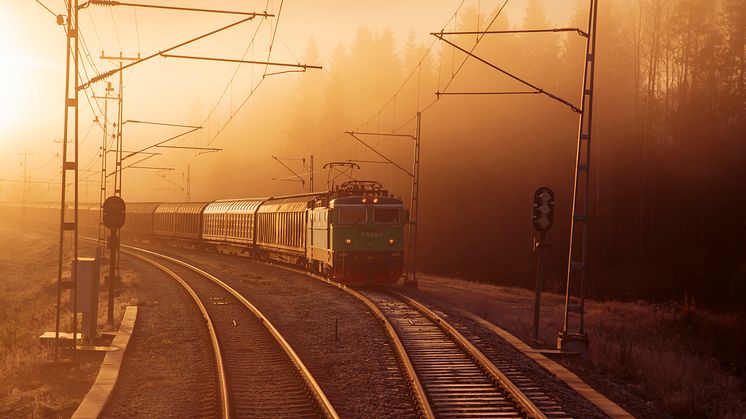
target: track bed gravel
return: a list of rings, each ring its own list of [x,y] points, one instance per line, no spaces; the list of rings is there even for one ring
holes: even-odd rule
[[[423,295],[415,291],[409,290],[405,293],[423,303],[440,315],[466,337],[486,356],[499,368],[503,364],[509,364],[513,369],[518,371],[532,382],[532,386],[540,388],[546,395],[555,401],[569,417],[584,418],[592,417],[596,418],[607,417],[601,410],[570,388],[563,382],[548,373],[542,368],[500,337],[478,324],[430,297]]]
[[[135,271],[139,278],[137,284],[139,300],[138,317],[124,360],[119,378],[107,407],[102,413],[101,418],[143,417],[147,418],[179,417],[216,417],[219,413],[219,399],[218,386],[215,376],[214,357],[204,321],[188,295],[175,281],[159,270],[130,256],[123,254],[122,264]]]
[[[453,307],[461,305],[461,309],[468,309],[469,303],[463,304],[454,304],[450,297],[439,292],[426,285],[422,287],[426,292],[407,289],[404,293],[426,305],[442,316],[475,344],[475,346],[498,365],[497,359],[512,361],[516,368],[552,396],[570,416],[578,418],[595,417],[608,417],[604,413],[584,397],[578,394],[563,382],[549,373],[499,336],[468,318],[463,316]],[[636,417],[645,417],[668,418],[669,416],[652,407],[643,401],[620,392],[610,391],[616,396],[615,401],[623,400],[622,406]],[[474,300],[470,303],[482,308],[490,302],[476,294],[472,294]],[[606,382],[602,387],[606,393],[614,383]],[[590,380],[596,388],[597,380]]]
[[[254,262],[246,258],[175,249],[153,248],[149,249],[182,258],[220,278],[240,292],[269,318],[304,362],[341,417],[358,418],[376,418],[385,417],[408,418],[417,416],[409,390],[384,331],[378,322],[359,301],[328,285],[299,274]]]

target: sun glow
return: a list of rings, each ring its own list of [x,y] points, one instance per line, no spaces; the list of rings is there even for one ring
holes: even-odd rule
[[[0,126],[6,127],[17,124],[21,118],[22,114],[22,107],[19,105],[23,98],[23,77],[26,61],[22,53],[16,44],[12,30],[12,26],[6,20],[0,20],[0,50],[3,52],[0,56]]]

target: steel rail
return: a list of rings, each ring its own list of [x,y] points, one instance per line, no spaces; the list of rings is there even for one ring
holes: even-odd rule
[[[431,310],[412,298],[395,291],[389,289],[388,292],[410,305],[434,322],[459,345],[470,354],[475,361],[495,380],[501,384],[510,394],[525,412],[533,418],[542,419],[546,419],[546,415],[501,371],[477,348],[466,338],[444,319]]]
[[[208,328],[215,358],[222,403],[222,418],[226,419],[230,418],[230,405],[229,403],[227,379],[219,341],[211,318],[206,308],[192,287],[177,274],[166,267],[151,259],[128,250],[121,250],[125,253],[152,265],[165,273],[180,284],[189,294],[199,309],[205,321]]]
[[[391,290],[386,290],[413,307],[434,322],[475,360],[483,370],[489,374],[493,380],[500,383],[516,402],[530,417],[538,419],[547,419],[546,415],[503,373],[480,351],[466,338],[445,320],[418,302],[402,294]],[[259,262],[271,266],[302,274],[335,287],[348,293],[363,303],[385,326],[386,331],[397,350],[397,354],[404,366],[413,388],[417,396],[419,406],[422,410],[423,416],[430,418],[436,417],[410,358],[393,326],[378,307],[369,299],[360,293],[340,283],[328,279],[316,274],[301,269],[265,262]]]
[[[532,418],[541,419],[547,419],[546,415],[503,373],[478,349],[466,338],[445,320],[423,305],[409,297],[389,289],[388,292],[410,305],[435,323],[473,358],[485,372],[489,374],[494,381],[500,383],[521,408]],[[393,326],[378,307],[364,295],[340,283],[301,269],[260,261],[259,263],[301,274],[320,281],[346,292],[363,303],[375,317],[382,321],[387,334],[396,348],[397,355],[407,374],[423,417],[432,418],[436,417],[427,396],[409,356]],[[251,305],[243,296],[234,294],[234,290],[217,278],[191,265],[173,258],[143,249],[130,246],[121,246],[134,249],[161,257],[205,275],[235,296],[241,301]],[[268,320],[261,320],[267,324],[271,326]]]
[[[338,282],[332,281],[317,275],[305,272],[309,276],[333,286],[351,295],[366,305],[366,306],[378,320],[383,323],[385,330],[396,350],[397,357],[404,368],[417,399],[418,406],[424,418],[434,418],[436,417],[427,397],[427,395],[420,381],[413,364],[400,339],[393,326],[388,319],[378,307],[374,303],[358,292]]]
[[[417,375],[413,364],[393,326],[378,307],[358,292],[340,283],[328,279],[314,273],[288,266],[280,265],[262,261],[255,261],[255,262],[301,274],[320,281],[344,291],[363,303],[369,310],[384,326],[386,332],[396,351],[395,352],[406,374],[413,391],[417,399],[417,405],[423,418],[431,419],[436,417],[427,397],[427,395]]]
[[[292,362],[313,395],[318,406],[326,417],[332,419],[339,419],[339,416],[319,385],[313,377],[298,355],[270,321],[267,317],[262,314],[259,310],[240,293],[215,276],[199,268],[178,259],[162,254],[144,249],[126,245],[121,245],[122,247],[148,254],[167,260],[199,274],[207,278],[214,283],[222,288],[234,297],[256,317],[266,328],[281,347],[291,361]]]

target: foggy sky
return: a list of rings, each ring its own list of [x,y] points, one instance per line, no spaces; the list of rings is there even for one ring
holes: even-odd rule
[[[5,179],[22,177],[21,152],[34,153],[29,158],[30,176],[38,181],[58,181],[60,143],[51,142],[62,138],[62,108],[65,38],[62,29],[54,23],[54,17],[36,3],[1,0],[0,5],[0,45],[4,51],[0,87],[4,91],[0,119],[0,172]],[[341,0],[310,2],[284,1],[272,57],[273,61],[300,62],[311,38],[319,48],[319,63],[328,71],[330,57],[339,45],[349,45],[363,24],[376,33],[388,29],[393,30],[399,51],[411,31],[422,42],[431,43],[430,31],[439,31],[456,9],[459,2],[414,0],[404,1],[352,2]],[[201,123],[222,92],[235,67],[231,65],[157,58],[148,63],[140,64],[125,74],[125,118],[189,124]],[[231,17],[117,7],[113,8],[91,6],[80,13],[83,37],[99,70],[104,71],[115,65],[97,58],[103,51],[107,54],[146,55],[233,21]],[[189,54],[240,58],[258,25],[253,22],[178,51]],[[93,116],[85,97],[81,95],[80,117],[81,163],[92,169],[102,134],[98,126],[92,126]],[[130,125],[125,130],[127,149],[138,149],[180,131]],[[281,2],[252,2],[218,1],[214,2],[182,1],[178,5],[262,11],[268,3],[268,9],[277,13]],[[230,93],[230,108],[243,98],[257,76],[245,65],[238,77],[244,76],[244,82],[236,82]],[[575,1],[549,1],[547,7],[553,19],[561,23],[575,10]],[[268,24],[257,35],[256,48],[248,54],[247,59],[265,59],[270,32]],[[506,11],[512,22],[520,22],[526,1],[511,1]],[[280,76],[263,84],[260,93],[271,95],[272,87],[291,82],[296,76],[284,77]],[[484,14],[491,14],[500,1],[466,1],[465,6],[478,7]],[[58,0],[42,2],[56,13],[64,13],[64,3]],[[236,121],[247,117],[252,111],[253,98],[236,116]],[[102,95],[105,84],[99,83],[92,88],[96,95]],[[42,194],[38,199],[55,199],[58,193]],[[231,152],[231,143],[223,141],[220,146]],[[58,186],[48,186],[35,189],[54,191]]]

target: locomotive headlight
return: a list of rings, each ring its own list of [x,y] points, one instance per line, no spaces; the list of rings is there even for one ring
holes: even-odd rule
[[[393,245],[395,244],[395,240],[393,239],[389,239],[388,242],[389,245]]]
[[[364,204],[368,203],[367,202],[367,198],[362,198],[361,202]]]
[[[378,198],[373,198],[373,202],[374,204],[378,203],[379,199],[378,201]]]
[[[351,245],[352,241],[352,240],[348,238],[348,239],[345,240],[345,242],[347,245]]]

